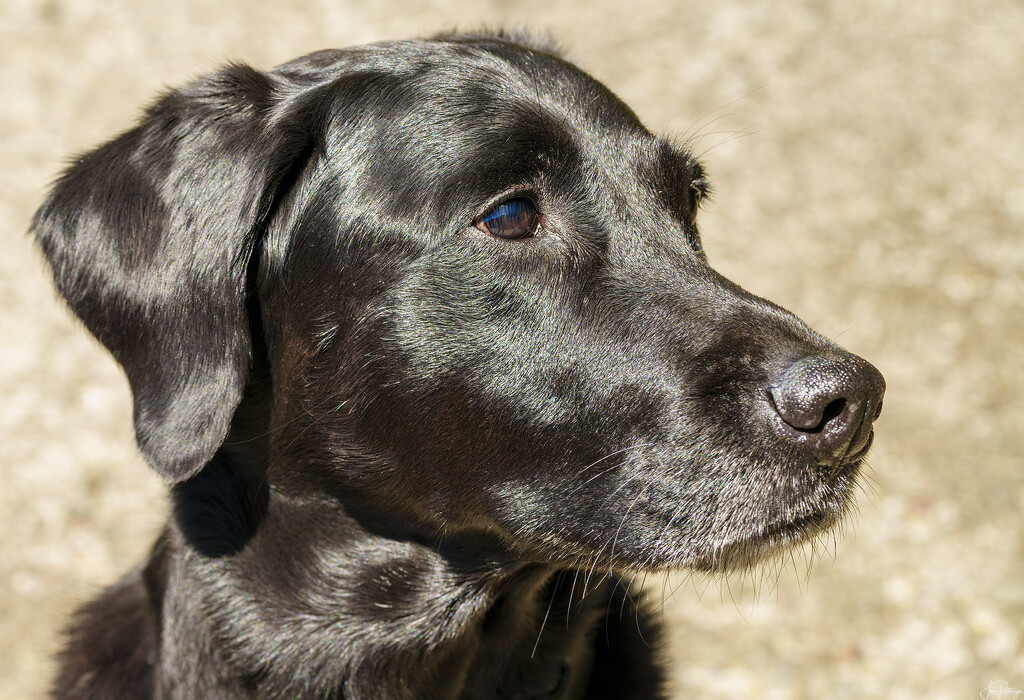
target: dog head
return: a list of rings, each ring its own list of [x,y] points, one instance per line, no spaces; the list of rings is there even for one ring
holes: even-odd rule
[[[123,366],[132,388],[138,445],[150,464],[173,484],[193,479],[217,453],[230,453],[284,496],[327,498],[353,515],[409,537],[479,542],[519,560],[572,564],[599,559],[620,567],[654,569],[685,566],[714,570],[742,566],[833,525],[848,506],[885,386],[876,369],[817,335],[787,311],[749,294],[712,270],[701,247],[696,218],[708,181],[692,155],[645,130],[633,112],[603,86],[550,51],[496,35],[392,43],[317,53],[263,73],[237,64],[162,97],[135,128],[77,161],[60,180],[35,219],[34,230],[70,306]]]

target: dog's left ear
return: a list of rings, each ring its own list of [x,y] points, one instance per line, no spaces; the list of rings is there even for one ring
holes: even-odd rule
[[[285,89],[281,77],[236,65],[163,96],[149,110],[138,126],[76,161],[60,179],[34,218],[33,231],[51,266],[57,286],[73,310],[122,365],[133,390],[136,440],[147,461],[167,479],[176,483],[193,475],[210,459],[224,439],[248,379],[253,344],[246,306],[262,236],[286,188],[295,180],[316,146],[312,125],[301,117],[301,90]]]

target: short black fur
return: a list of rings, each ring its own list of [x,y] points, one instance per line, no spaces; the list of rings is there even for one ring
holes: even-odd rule
[[[709,188],[702,167],[685,151],[649,133],[626,105],[543,43],[483,33],[314,53],[265,73],[237,64],[162,96],[134,128],[72,164],[37,214],[33,229],[71,308],[124,367],[133,392],[138,443],[147,461],[172,485],[173,513],[148,562],[80,611],[71,629],[54,692],[56,698],[657,698],[663,694],[655,625],[628,585],[633,573],[689,567],[712,572],[747,567],[834,524],[846,511],[881,399],[882,379],[871,366],[818,336],[788,312],[745,292],[709,268],[696,227],[697,207]],[[495,206],[524,198],[538,211],[537,229],[521,240],[501,240],[475,224]],[[819,419],[814,433],[802,428],[824,404],[845,408]]]

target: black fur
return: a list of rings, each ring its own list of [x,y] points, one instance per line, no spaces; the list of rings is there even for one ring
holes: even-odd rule
[[[819,337],[789,313],[740,289],[709,268],[694,221],[708,181],[689,153],[647,132],[626,105],[547,47],[495,34],[390,43],[313,54],[266,72],[235,64],[160,98],[135,128],[75,162],[37,214],[33,228],[67,303],[122,364],[132,388],[138,443],[147,460],[172,486],[173,514],[148,563],[78,612],[53,694],[59,698],[657,698],[663,675],[653,651],[658,632],[625,584],[633,573],[685,567],[714,571],[746,567],[835,523],[845,512],[881,401],[882,379],[871,366]],[[504,241],[475,224],[496,205],[516,197],[533,202],[540,224],[528,238]]]

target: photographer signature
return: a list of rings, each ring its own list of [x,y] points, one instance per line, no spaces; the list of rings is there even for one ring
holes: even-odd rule
[[[980,692],[980,697],[984,700],[1004,700],[1010,698],[1016,700],[1024,694],[1024,689],[1015,688],[1011,688],[1007,682],[1003,681],[992,681],[989,685]]]

